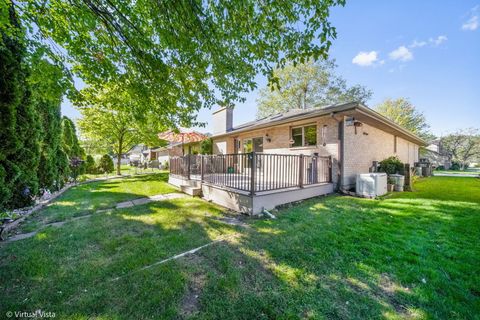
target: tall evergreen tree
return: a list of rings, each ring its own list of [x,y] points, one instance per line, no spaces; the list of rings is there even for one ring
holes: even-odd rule
[[[0,209],[6,206],[11,197],[15,178],[18,174],[19,169],[12,161],[11,157],[16,153],[19,147],[19,143],[16,134],[16,110],[18,105],[22,102],[23,92],[22,82],[24,77],[21,64],[24,50],[20,42],[19,26],[12,7],[9,7],[9,19],[12,26],[10,34],[7,34],[4,29],[0,30],[0,75],[0,113],[0,192]]]
[[[24,36],[12,6],[9,6],[9,17],[10,27],[8,34],[3,30],[1,34],[0,55],[1,62],[0,66],[2,76],[0,82],[1,100],[0,104],[1,120],[0,140],[2,144],[0,155],[0,207],[16,207],[28,205],[32,202],[32,196],[38,192],[38,181],[37,174],[40,148],[38,143],[39,135],[38,116],[32,103],[27,81],[28,72],[24,63],[26,52],[23,42]]]
[[[10,207],[23,207],[32,204],[32,198],[38,193],[39,187],[38,175],[40,155],[40,125],[37,111],[32,101],[30,91],[26,85],[22,103],[18,105],[16,116],[16,135],[19,141],[19,148],[16,153],[12,155],[12,160],[18,167],[19,173],[15,180],[12,197],[10,201]]]
[[[65,116],[62,119],[62,143],[63,149],[69,158],[78,157],[82,157],[83,151],[80,145],[76,134],[76,130],[75,125],[72,120]]]
[[[40,186],[53,191],[61,188],[68,175],[68,160],[62,148],[62,127],[61,104],[64,95],[71,86],[71,79],[65,77],[64,73],[61,67],[46,60],[42,55],[31,55],[29,63],[31,73],[29,77],[29,82],[32,92],[33,99],[39,114],[40,123],[42,132],[41,137],[41,144],[40,169],[38,173]]]

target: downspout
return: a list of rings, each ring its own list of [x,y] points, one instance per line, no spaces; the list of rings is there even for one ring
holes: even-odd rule
[[[338,126],[338,138],[339,142],[338,147],[338,154],[339,156],[337,160],[338,165],[337,168],[337,181],[336,192],[340,191],[342,186],[344,174],[344,123],[343,118],[340,120],[336,118],[335,112],[330,113],[330,117],[336,121]]]

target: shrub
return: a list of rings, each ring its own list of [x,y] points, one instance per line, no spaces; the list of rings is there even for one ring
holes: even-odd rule
[[[445,170],[445,166],[441,165],[437,167],[436,170],[441,170],[441,171]]]
[[[112,173],[114,170],[114,164],[112,159],[108,154],[104,154],[100,159],[98,166],[98,171],[105,174]]]
[[[201,152],[201,154],[205,154],[203,155],[209,154],[213,154],[213,140],[210,138],[209,138],[202,141],[200,146]]]
[[[459,163],[457,162],[452,162],[452,164],[449,170],[460,170],[461,167]]]
[[[404,169],[404,165],[403,164],[396,156],[393,156],[383,160],[379,163],[380,165],[379,170],[380,172],[384,172],[388,174],[392,174],[403,173]]]
[[[91,174],[95,174],[96,172],[95,161],[92,155],[87,155],[85,163],[85,167],[86,173]]]

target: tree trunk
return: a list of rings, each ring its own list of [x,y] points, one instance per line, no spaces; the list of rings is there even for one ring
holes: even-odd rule
[[[123,135],[121,135],[119,141],[117,152],[117,175],[121,175],[121,160],[123,145]]]

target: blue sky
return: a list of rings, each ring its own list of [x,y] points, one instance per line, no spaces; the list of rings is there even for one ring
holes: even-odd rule
[[[338,35],[330,51],[330,57],[336,59],[339,74],[345,78],[349,84],[363,84],[373,91],[373,98],[367,103],[371,108],[386,98],[407,97],[425,115],[433,133],[440,136],[461,128],[480,127],[480,1],[452,0],[437,1],[433,0],[413,1],[347,0],[346,6],[334,8],[331,14],[331,22],[337,29]],[[257,90],[245,95],[246,101],[235,106],[234,117],[234,125],[255,119]],[[80,114],[66,101],[62,106],[62,113],[76,119]],[[198,117],[199,121],[209,122],[212,110],[200,110]],[[266,79],[259,75],[256,79],[259,88],[266,86]],[[208,131],[210,126],[200,129]]]

